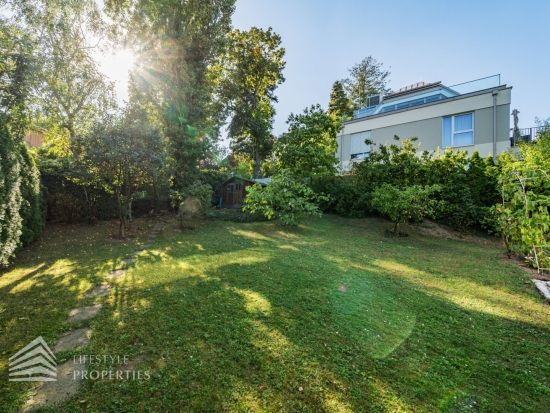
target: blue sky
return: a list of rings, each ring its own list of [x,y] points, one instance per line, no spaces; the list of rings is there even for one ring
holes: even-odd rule
[[[390,87],[395,90],[419,81],[441,81],[448,86],[496,74],[501,74],[501,83],[513,86],[511,107],[519,110],[520,127],[534,127],[534,117],[550,118],[550,54],[548,47],[550,36],[550,25],[546,21],[550,11],[550,1],[428,1],[399,1],[387,0],[371,1],[349,0],[330,1],[320,0],[237,0],[233,23],[236,28],[246,30],[253,26],[266,29],[270,26],[281,35],[286,52],[285,83],[279,87],[276,94],[279,98],[274,132],[278,135],[286,130],[286,119],[291,112],[300,112],[307,106],[317,103],[327,107],[333,81],[347,77],[347,70],[370,54],[392,72]]]

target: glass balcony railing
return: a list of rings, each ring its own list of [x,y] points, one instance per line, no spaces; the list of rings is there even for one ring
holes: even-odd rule
[[[455,91],[460,94],[465,94],[500,86],[500,74],[488,77],[451,86],[449,88]]]

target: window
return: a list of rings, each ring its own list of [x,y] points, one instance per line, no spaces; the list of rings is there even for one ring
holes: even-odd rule
[[[381,109],[379,113],[384,113],[397,110],[415,106],[421,105],[425,103],[428,103],[447,98],[442,94],[438,94],[430,96],[412,100],[404,101],[404,102],[386,106]]]
[[[362,159],[369,156],[370,150],[371,150],[370,145],[366,144],[364,140],[369,139],[370,141],[371,133],[372,132],[369,131],[365,132],[357,133],[351,135],[351,143],[350,152],[352,160],[357,159]]]
[[[456,147],[472,145],[474,144],[474,117],[472,112],[468,114],[457,115],[443,118],[443,133],[442,146],[443,148],[450,147]]]
[[[242,184],[238,183],[236,185],[236,191],[240,191],[241,189],[241,185]]]

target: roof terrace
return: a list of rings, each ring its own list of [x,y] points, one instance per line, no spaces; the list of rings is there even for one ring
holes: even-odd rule
[[[399,89],[398,91],[382,97],[377,105],[368,107],[362,108],[354,112],[353,119],[357,119],[395,111],[441,101],[450,98],[489,89],[500,86],[500,74],[491,76],[451,86],[444,86],[441,82],[427,83],[421,82]]]

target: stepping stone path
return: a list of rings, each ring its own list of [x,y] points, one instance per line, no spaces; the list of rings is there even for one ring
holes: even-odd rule
[[[48,406],[66,399],[74,395],[78,389],[82,379],[82,371],[88,370],[85,364],[75,363],[73,357],[66,362],[57,366],[57,380],[42,383],[36,390],[27,403],[23,411],[26,412],[34,409],[40,407]]]
[[[96,297],[109,295],[112,288],[112,286],[108,284],[102,284],[95,287],[91,290],[86,293],[84,297]]]
[[[127,272],[129,270],[123,269],[117,269],[119,270],[114,270],[108,273],[108,275],[104,278],[108,279],[111,279],[123,277]]]
[[[96,305],[80,307],[72,309],[69,314],[69,318],[68,321],[82,321],[87,320],[93,318],[98,314],[102,307],[102,304],[96,304]]]
[[[23,410],[25,412],[60,402],[76,394],[82,380],[82,372],[87,370],[86,364],[75,363],[73,358],[57,366],[57,380],[53,381],[40,383],[27,403]],[[54,348],[55,353],[86,347],[89,343],[91,335],[91,328],[81,328],[70,332],[59,339]],[[75,308],[70,311],[68,321],[81,321],[88,320],[96,316],[102,308],[102,303],[93,305]],[[102,284],[96,286],[85,294],[85,298],[108,296],[113,288],[110,284]],[[162,227],[162,223],[157,223],[153,228],[150,234],[150,238],[147,243],[140,246],[138,250],[131,254],[136,255],[147,249],[158,235]],[[116,269],[108,273],[105,278],[110,280],[120,278],[126,275],[128,269]],[[125,264],[131,264],[135,262],[136,258],[126,258],[121,261]],[[143,359],[139,357],[133,361],[138,365]]]
[[[91,329],[87,328],[82,328],[73,331],[59,339],[54,348],[54,352],[56,353],[85,347],[89,344],[91,335]]]

